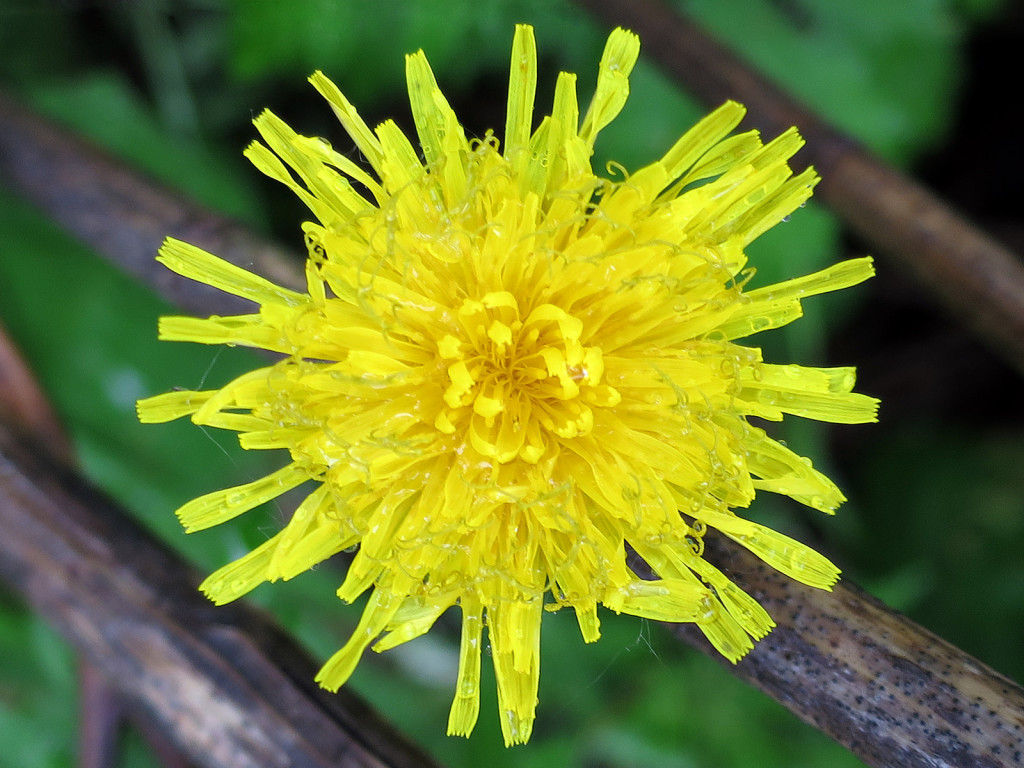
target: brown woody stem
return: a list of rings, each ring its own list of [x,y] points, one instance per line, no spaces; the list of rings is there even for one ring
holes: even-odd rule
[[[192,568],[149,535],[110,500],[22,438],[5,423],[0,423],[0,566],[0,576],[75,645],[86,660],[116,685],[123,698],[155,720],[197,765],[235,768],[240,766],[334,768],[342,766],[419,768],[436,765],[348,690],[333,695],[318,688],[313,681],[318,665],[266,616],[245,604],[216,608],[197,589],[199,578]]]
[[[208,211],[182,195],[166,189],[86,141],[18,104],[0,91],[0,180],[42,209],[65,230],[184,310],[200,313],[213,304],[218,314],[246,313],[253,308],[249,302],[176,275],[153,259],[165,237],[172,236],[216,253],[220,257],[258,273],[287,287],[305,288],[297,258],[255,236],[227,217]]]

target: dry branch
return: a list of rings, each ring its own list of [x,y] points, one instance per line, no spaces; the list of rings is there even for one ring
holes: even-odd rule
[[[213,302],[219,304],[218,315],[251,311],[251,303],[176,275],[153,259],[165,237],[172,236],[214,252],[219,256],[287,286],[301,289],[306,285],[295,265],[297,260],[223,216],[208,211],[182,195],[166,189],[83,139],[18,104],[9,96],[0,91],[0,180],[45,211],[62,228],[184,310],[201,312]]]
[[[731,544],[709,544],[712,558],[765,604],[780,626],[733,670],[872,764],[939,767],[1012,765],[1024,761],[1024,689],[844,582],[833,594],[815,591],[783,578]],[[231,312],[222,295],[168,287],[169,276],[148,267],[164,233],[180,235],[240,264],[256,264],[254,270],[293,285],[298,265],[276,260],[275,251],[228,223],[150,185],[134,173],[0,99],[0,138],[9,133],[9,125],[22,132],[20,140],[1,139],[0,156],[29,152],[20,142],[46,147],[1,163],[20,190],[93,247],[200,315]],[[250,626],[252,620],[226,615],[196,606],[189,622],[200,638],[226,635],[214,628],[230,620],[233,627]],[[193,575],[180,573],[161,590],[161,604],[175,612],[195,600]],[[235,627],[225,634],[251,654],[254,643],[271,657],[288,664],[294,652],[280,636],[271,642],[245,638]],[[303,660],[301,674],[289,666],[288,683],[293,686],[312,679],[313,667]],[[684,625],[676,633],[699,648],[708,648]],[[76,170],[54,180],[54,163]],[[97,541],[117,533],[106,526],[95,529]],[[76,624],[58,608],[51,613],[63,624]],[[222,717],[211,709],[207,719]],[[32,575],[31,562],[22,565]]]
[[[199,574],[149,535],[111,501],[1,423],[0,428],[0,572],[0,576],[59,631],[136,706],[144,709],[197,765],[221,768],[338,768],[342,766],[419,768],[436,765],[350,692],[328,693],[314,685],[317,664],[265,615],[243,603],[217,609],[198,592]]]

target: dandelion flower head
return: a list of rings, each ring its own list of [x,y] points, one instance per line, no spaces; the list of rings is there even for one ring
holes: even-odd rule
[[[835,484],[747,419],[792,416],[846,423],[874,421],[878,402],[852,391],[855,370],[770,364],[741,339],[798,319],[803,298],[857,284],[873,274],[870,258],[845,261],[821,272],[747,291],[746,246],[805,202],[818,178],[811,168],[795,176],[786,163],[803,143],[794,129],[765,144],[754,131],[732,135],[745,110],[728,102],[698,123],[655,162],[615,181],[595,174],[590,163],[596,137],[622,109],[640,43],[621,28],[610,35],[601,61],[595,94],[581,120],[573,74],[559,75],[551,112],[533,129],[537,66],[533,30],[520,25],[514,36],[504,137],[467,138],[421,52],[407,57],[406,72],[419,149],[389,120],[371,130],[334,84],[319,71],[309,79],[330,104],[372,172],[318,138],[301,137],[268,110],[254,120],[262,139],[245,152],[259,170],[295,191],[315,218],[305,225],[307,292],[287,290],[186,243],[168,239],[157,258],[177,273],[255,302],[253,314],[209,318],[165,317],[160,324],[161,339],[257,347],[281,354],[280,360],[211,391],[174,391],[139,402],[140,419],[155,423],[189,415],[194,423],[236,431],[245,449],[285,449],[291,461],[268,477],[195,499],[177,512],[188,532],[220,524],[311,480],[316,484],[280,533],[208,578],[201,587],[217,604],[233,600],[265,581],[291,578],[343,550],[356,550],[337,595],[346,603],[372,592],[353,636],[322,668],[317,681],[334,690],[348,679],[367,646],[381,652],[423,635],[449,607],[461,610],[461,651],[448,733],[468,736],[478,717],[481,650],[490,645],[505,744],[529,740],[537,703],[543,611],[572,608],[586,642],[599,639],[599,606],[655,620],[695,623],[724,657],[736,662],[774,625],[762,607],[702,557],[704,532],[714,528],[797,581],[827,590],[839,576],[832,562],[798,542],[740,515],[760,491],[782,494],[829,514],[844,500]],[[635,551],[655,576],[638,577],[626,559]]]

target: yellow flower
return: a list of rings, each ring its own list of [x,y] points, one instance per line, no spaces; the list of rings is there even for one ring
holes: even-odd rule
[[[742,106],[727,102],[684,135],[661,159],[616,182],[594,175],[590,162],[596,136],[623,108],[640,41],[624,29],[612,32],[600,64],[596,93],[581,123],[573,74],[559,75],[552,112],[531,132],[537,71],[533,31],[521,25],[514,36],[504,146],[492,134],[469,140],[440,91],[422,51],[407,58],[408,89],[422,156],[391,120],[371,131],[334,84],[318,71],[311,78],[373,169],[372,175],[321,139],[299,136],[269,111],[254,121],[266,144],[253,143],[245,153],[261,171],[287,185],[308,205],[317,221],[305,224],[307,294],[284,289],[187,244],[168,239],[158,258],[177,273],[255,302],[259,311],[238,317],[163,318],[161,339],[258,347],[284,356],[214,391],[176,391],[139,402],[140,419],[156,423],[191,414],[193,423],[238,431],[243,449],[287,449],[292,461],[265,479],[198,498],[177,511],[188,532],[222,523],[312,479],[317,484],[280,534],[208,578],[201,588],[218,604],[233,600],[265,581],[290,578],[343,550],[358,547],[338,596],[347,603],[373,588],[361,620],[350,641],[325,664],[317,680],[331,690],[343,685],[368,645],[381,652],[421,635],[452,605],[463,612],[460,666],[448,733],[468,736],[477,719],[484,626],[493,659],[505,743],[528,741],[534,720],[539,676],[539,636],[543,611],[571,606],[587,643],[599,638],[598,605],[655,620],[696,623],[722,655],[736,662],[774,625],[763,609],[702,557],[702,535],[714,527],[799,582],[828,589],[839,577],[836,567],[812,549],[735,513],[762,491],[778,492],[828,514],[845,499],[833,483],[746,418],[779,420],[786,414],[844,423],[874,421],[878,401],[852,392],[854,369],[764,364],[759,349],[735,341],[799,318],[802,298],[860,283],[874,272],[869,258],[847,261],[815,274],[746,292],[745,246],[805,202],[818,178],[811,169],[793,177],[786,161],[803,143],[794,129],[763,145],[756,132],[728,136],[744,115]],[[658,578],[643,581],[626,564],[630,548],[649,564]]]

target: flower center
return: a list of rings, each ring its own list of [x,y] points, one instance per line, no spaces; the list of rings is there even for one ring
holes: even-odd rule
[[[608,398],[610,388],[601,386],[604,366],[600,348],[582,344],[583,323],[555,305],[541,304],[522,317],[517,300],[510,292],[491,292],[478,300],[466,299],[457,312],[456,332],[443,336],[438,345],[438,356],[447,363],[448,383],[443,396],[444,406],[434,425],[447,434],[466,429],[472,446],[481,454],[504,464],[518,458],[532,464],[540,460],[555,438],[568,439],[589,433],[593,426],[592,405]]]

